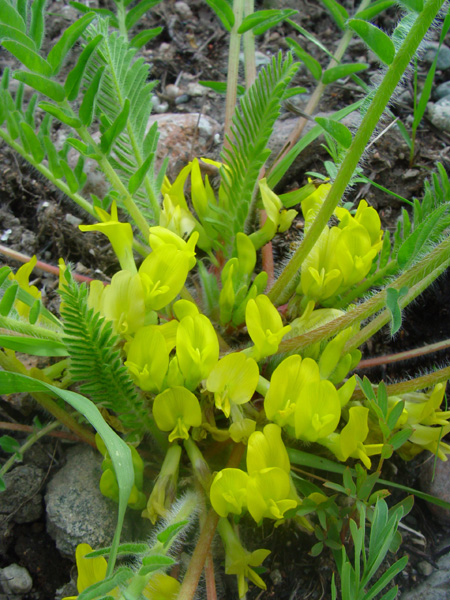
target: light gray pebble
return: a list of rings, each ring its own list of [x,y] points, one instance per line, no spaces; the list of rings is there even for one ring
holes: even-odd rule
[[[281,573],[279,569],[275,569],[270,572],[270,578],[272,581],[274,585],[278,585],[282,582],[283,578]]]
[[[434,96],[436,99],[440,99],[450,95],[450,81],[447,81],[437,86],[434,92]]]
[[[432,574],[434,570],[432,566],[429,562],[425,561],[420,561],[417,565],[417,569],[421,575],[428,577]]]
[[[165,101],[163,102],[162,102],[158,105],[154,107],[154,112],[158,114],[166,113],[169,108],[169,104]]]
[[[0,570],[0,581],[4,591],[8,594],[15,594],[19,595],[28,593],[32,589],[33,583],[32,579],[29,573],[25,568],[14,563]]]
[[[181,17],[184,19],[188,19],[192,17],[192,12],[189,6],[186,2],[180,0],[175,3],[174,8],[175,12]]]
[[[450,97],[444,97],[434,104],[429,102],[428,108],[428,112],[430,120],[434,126],[441,130],[445,131],[450,132]]]
[[[449,600],[450,580],[450,554],[446,554],[437,561],[439,569],[433,571],[427,579],[417,586],[402,595],[400,600]]]
[[[439,50],[439,43],[429,41],[424,43],[424,53],[421,60],[431,65],[438,51],[437,70],[446,70],[450,68],[450,48],[444,45],[443,44]]]
[[[68,212],[65,216],[65,221],[75,227],[77,227],[82,223],[82,219],[79,218],[69,213]]]

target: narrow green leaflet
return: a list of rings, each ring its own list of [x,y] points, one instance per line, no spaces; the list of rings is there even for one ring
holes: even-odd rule
[[[23,121],[20,123],[20,127],[25,138],[30,148],[30,152],[36,162],[39,163],[44,159],[45,154],[40,141],[33,129],[28,123]]]
[[[142,31],[133,37],[130,42],[130,45],[135,48],[140,48],[146,44],[155,37],[159,35],[163,31],[163,27],[158,27]]]
[[[380,29],[374,25],[365,21],[358,19],[352,19],[348,22],[350,27],[358,35],[377,56],[381,61],[387,65],[391,64],[395,56],[395,48],[393,43],[389,36]]]
[[[48,160],[50,172],[57,178],[62,178],[63,174],[59,162],[59,158],[55,148],[53,144],[48,135],[45,135],[43,138]]]
[[[267,10],[262,10],[253,13],[244,18],[238,30],[239,35],[251,30],[253,30],[254,34],[258,35],[262,34],[272,27],[297,13],[299,11],[292,9],[271,9]]]
[[[289,46],[300,60],[304,63],[307,68],[311,73],[316,80],[320,80],[322,73],[322,68],[319,62],[304,50],[294,39],[287,37],[286,40]]]
[[[199,83],[201,85],[222,94],[226,94],[227,86],[227,82],[222,82],[210,81],[200,80]],[[245,87],[238,84],[237,89],[237,96],[241,96],[245,94]]]
[[[131,29],[144,14],[154,6],[158,4],[162,0],[141,0],[136,6],[127,13],[125,20],[125,24],[127,29]]]
[[[99,91],[100,83],[105,67],[101,67],[96,72],[82,100],[78,113],[81,121],[83,125],[88,126],[91,124],[93,119],[96,105],[96,99],[98,91]]]
[[[414,12],[420,13],[423,9],[423,0],[400,0],[400,4],[402,4],[407,8],[413,11]]]
[[[344,64],[329,68],[323,73],[322,78],[322,83],[329,84],[337,80],[348,76],[354,73],[359,72],[368,68],[368,65],[364,63],[353,63],[349,64]]]
[[[396,3],[395,0],[376,0],[378,1],[372,2],[370,6],[363,10],[358,12],[355,16],[355,18],[363,20],[370,21],[379,14],[385,10],[386,10]]]
[[[69,73],[64,84],[64,88],[69,101],[73,101],[77,97],[84,73],[92,54],[99,43],[104,37],[100,34],[92,39],[86,46],[79,57],[76,65]]]
[[[79,39],[86,28],[96,17],[95,13],[90,12],[78,20],[65,30],[60,39],[50,51],[48,56],[48,60],[55,74],[59,73],[65,58],[76,42]]]
[[[24,19],[22,17],[12,4],[6,0],[0,0],[0,21],[22,31],[24,33],[26,33],[26,27]]]
[[[61,102],[64,100],[65,96],[64,88],[58,83],[38,74],[19,70],[14,72],[13,77],[17,80],[22,82],[51,99],[57,102]]]
[[[31,4],[31,18],[29,32],[30,37],[32,38],[37,48],[41,48],[44,36],[45,28],[45,23],[44,18],[46,0],[34,0]]]
[[[143,576],[160,569],[164,569],[169,567],[175,564],[176,562],[173,558],[163,555],[152,555],[144,558],[142,560],[143,565],[139,571],[139,575]]]
[[[17,41],[9,40],[5,40],[1,44],[26,67],[31,71],[47,77],[51,76],[52,72],[52,66],[43,58],[28,46],[24,45]]]
[[[19,290],[19,284],[15,283],[9,287],[5,292],[0,302],[0,315],[7,316],[10,312],[12,308]]]
[[[143,182],[148,170],[150,167],[154,158],[155,154],[153,151],[147,157],[135,174],[131,176],[129,181],[128,188],[129,192],[133,195],[139,188]]]
[[[234,14],[232,9],[229,3],[225,0],[205,0],[208,5],[212,9],[223,25],[227,31],[231,31],[235,21]]]
[[[123,543],[125,544],[120,544],[117,551],[117,555],[142,554],[149,551],[149,545],[144,543]],[[96,557],[109,555],[111,551],[111,547],[106,547],[90,552],[84,556],[87,558],[96,558]]]
[[[82,591],[77,597],[78,600],[97,600],[101,597],[105,597],[107,593],[113,590],[121,584],[124,584],[133,577],[134,573],[131,568],[123,566],[118,568],[113,575],[108,576],[100,582],[95,583]],[[106,596],[108,598],[113,598],[113,596]]]
[[[60,165],[62,169],[64,176],[69,187],[71,193],[76,193],[79,188],[79,183],[72,169],[65,160],[61,159],[60,161]]]
[[[317,117],[315,120],[318,124],[342,146],[347,149],[349,148],[352,142],[352,135],[349,129],[343,124],[338,121],[321,117]]]
[[[80,120],[68,114],[62,109],[50,103],[44,101],[39,103],[39,108],[40,108],[54,117],[73,128],[78,129],[82,124]]]
[[[11,26],[7,24],[0,23],[0,39],[5,40],[13,40],[29,48],[34,51],[36,50],[36,46],[33,40],[24,33],[18,29]]]
[[[127,98],[124,103],[123,109],[109,128],[105,131],[101,137],[100,144],[101,151],[108,154],[114,142],[120,134],[126,127],[130,110],[130,100]]]
[[[349,16],[345,8],[335,0],[320,0],[324,4],[331,14],[336,23],[340,29],[345,29],[345,23]]]
[[[166,549],[169,547],[172,540],[189,522],[187,519],[182,521],[178,522],[171,525],[165,529],[157,535],[157,539],[164,547]]]
[[[74,2],[68,2],[71,6],[80,12],[85,13],[93,12],[98,15],[100,15],[104,17],[108,17],[110,19],[110,23],[112,27],[119,28],[119,24],[116,16],[114,12],[110,10],[102,8],[92,8],[81,3],[73,1]]]
[[[107,575],[110,575],[113,569],[120,539],[120,534],[128,501],[134,482],[134,473],[131,452],[127,445],[111,428],[105,421],[96,406],[88,399],[72,391],[61,389],[47,383],[18,374],[0,371],[0,387],[5,394],[24,392],[51,392],[69,404],[76,410],[82,414],[97,431],[105,443],[113,463],[119,489],[119,498],[118,521],[111,552]]]
[[[50,340],[46,340],[37,338],[14,335],[0,335],[0,346],[19,352],[35,356],[67,356],[68,354],[65,345],[61,342]]]

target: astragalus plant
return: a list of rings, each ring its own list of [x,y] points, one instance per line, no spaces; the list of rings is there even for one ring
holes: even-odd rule
[[[294,14],[292,10],[253,11],[251,0],[208,0],[230,35],[230,48],[225,145],[219,162],[194,158],[172,182],[156,169],[157,127],[147,128],[154,82],[149,82],[149,67],[137,51],[160,30],[133,32],[134,25],[158,0],[115,2],[115,12],[71,3],[84,14],[61,35],[46,57],[42,53],[46,3],[0,0],[0,33],[3,46],[22,64],[16,71],[3,73],[0,92],[0,137],[92,217],[80,230],[101,232],[108,237],[121,267],[108,283],[78,284],[70,266],[60,262],[60,315],[51,314],[42,304],[39,291],[28,283],[34,261],[14,273],[7,267],[1,268],[1,392],[29,392],[54,417],[91,444],[95,440],[86,420],[97,430],[96,445],[104,457],[101,491],[119,502],[118,528],[111,547],[93,552],[87,543],[77,549],[79,599],[192,598],[204,569],[208,599],[215,597],[211,541],[218,530],[225,553],[225,573],[237,575],[239,597],[246,595],[248,580],[265,589],[259,568],[269,549],[246,550],[239,539],[239,521],[300,527],[316,537],[311,553],[333,552],[344,598],[373,599],[407,563],[402,557],[372,587],[370,583],[387,551],[398,546],[398,522],[411,505],[410,499],[388,509],[383,488],[374,491],[384,462],[396,452],[406,460],[427,449],[446,461],[450,412],[441,409],[449,368],[391,386],[350,375],[361,358],[360,346],[389,322],[394,334],[401,325],[401,311],[450,265],[449,213],[450,185],[442,166],[426,185],[423,198],[411,200],[411,214],[404,211],[393,239],[382,229],[377,211],[362,200],[352,208],[350,188],[368,143],[430,27],[440,26],[444,37],[450,24],[443,0],[409,0],[398,3],[403,15],[390,37],[370,21],[393,2],[364,2],[352,16],[334,0],[324,1],[342,32],[342,42],[326,70],[291,39],[293,53],[279,54],[256,76],[253,68],[254,36]],[[289,88],[301,61],[314,73],[319,91],[340,77],[353,76],[366,65],[340,63],[352,34],[358,34],[380,59],[382,77],[376,88],[368,88],[365,100],[327,119],[321,118],[307,138],[290,137],[282,154],[268,167],[268,143],[284,101],[300,90]],[[336,161],[327,168],[333,179],[279,195],[273,189],[301,150],[324,130]],[[300,209],[305,232],[278,275],[273,271],[272,241],[288,230]],[[150,542],[120,544],[120,533],[127,505],[157,525]],[[194,517],[201,529],[189,564],[179,581],[165,572],[178,561],[180,545]],[[324,489],[291,471],[291,463],[343,473],[343,486],[331,480]],[[104,197],[83,197],[86,161],[94,161],[110,186]],[[237,62],[243,37],[247,89],[236,106]],[[47,368],[28,370],[15,355],[16,351],[52,358]],[[52,142],[52,125],[56,120],[71,130],[61,151]],[[357,107],[363,116],[358,131],[352,132],[338,120]],[[68,74],[64,69],[65,58],[76,46],[78,59]],[[132,566],[114,567],[119,553],[135,556]],[[212,182],[203,174],[202,163],[218,173]],[[79,155],[74,169],[66,156],[71,148]],[[24,103],[25,85],[37,92]],[[10,78],[19,82],[14,95],[9,88]],[[179,493],[179,480],[189,487],[192,491]],[[366,524],[372,524],[366,550]],[[396,587],[382,597],[395,598]]]

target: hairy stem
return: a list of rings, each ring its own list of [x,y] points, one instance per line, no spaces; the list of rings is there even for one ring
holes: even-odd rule
[[[232,120],[236,106],[237,98],[237,89],[240,45],[241,37],[237,32],[242,22],[243,11],[244,7],[244,0],[234,0],[233,7],[235,22],[231,32],[228,59],[227,92],[226,97],[224,136],[224,148],[229,147],[229,137],[231,130]]]
[[[363,360],[356,366],[357,370],[370,368],[382,365],[391,364],[396,362],[409,360],[450,348],[450,338],[442,341],[427,345],[422,347],[393,354],[380,356]]]

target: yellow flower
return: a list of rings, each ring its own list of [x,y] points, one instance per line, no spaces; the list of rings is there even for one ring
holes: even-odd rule
[[[89,558],[85,558],[85,555],[93,551],[92,547],[88,544],[82,543],[77,546],[76,551],[76,562],[78,574],[77,583],[77,589],[80,594],[82,592],[87,588],[92,585],[103,580],[105,578],[107,569],[107,563],[104,557]],[[107,593],[118,598],[119,592],[117,588]],[[76,600],[77,596],[63,598],[63,600]]]
[[[245,319],[249,335],[255,346],[250,350],[249,354],[258,361],[277,352],[279,344],[286,333],[290,331],[290,326],[283,326],[282,320],[280,314],[267,296],[263,295],[259,295],[254,299],[249,300],[246,307]]]
[[[21,288],[36,299],[41,299],[41,293],[36,286],[29,286],[29,278],[37,262],[37,257],[33,256],[30,260],[19,268],[14,275],[11,272],[8,277],[9,279],[18,283]],[[19,300],[15,300],[14,307],[16,309],[20,316],[27,318],[30,312],[30,306]]]
[[[197,397],[184,387],[177,386],[166,390],[157,396],[154,401],[153,410],[153,414],[158,428],[163,431],[171,431],[169,438],[169,442],[179,439],[188,439],[189,435],[189,428],[192,426],[197,427],[201,425],[201,410]]]
[[[249,478],[247,473],[237,468],[225,468],[217,473],[211,485],[210,492],[210,500],[213,508],[219,516],[226,517],[230,513],[240,515],[242,511],[247,505],[247,486]]]

